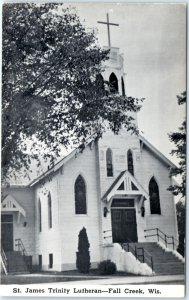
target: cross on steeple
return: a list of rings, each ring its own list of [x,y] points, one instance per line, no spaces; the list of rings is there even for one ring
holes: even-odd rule
[[[107,25],[108,35],[108,43],[109,49],[111,47],[110,32],[110,25],[117,26],[119,26],[119,24],[114,23],[110,23],[109,20],[109,15],[107,12],[107,22],[99,21],[98,22],[98,23],[105,24]]]

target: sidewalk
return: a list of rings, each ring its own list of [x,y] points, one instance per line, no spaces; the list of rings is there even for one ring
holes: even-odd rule
[[[123,277],[125,276],[108,278],[89,280],[81,280],[77,282],[77,284],[81,284],[100,285],[114,285],[133,284],[145,284],[149,283],[150,284],[159,284],[168,282],[172,282],[173,285],[175,281],[176,282],[184,282],[179,284],[184,284],[185,276],[183,275],[163,275],[161,276],[133,276]],[[66,285],[72,285],[76,283],[76,282],[77,281],[71,281],[66,283]],[[63,284],[60,282],[56,284]]]
[[[130,274],[123,276],[95,276],[73,275],[63,274],[59,275],[51,274],[40,274],[34,273],[36,274],[11,275],[3,276],[1,279],[1,284],[26,284],[47,285],[51,284],[56,285],[76,285],[74,284],[81,285],[112,285],[135,284],[167,284],[165,283],[172,284],[184,284],[185,280],[185,275],[170,275],[138,276],[134,276]]]

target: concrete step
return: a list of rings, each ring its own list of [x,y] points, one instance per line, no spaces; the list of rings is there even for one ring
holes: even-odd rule
[[[157,275],[161,275],[161,274],[165,275],[169,275],[174,274],[174,275],[179,274],[184,274],[185,270],[185,266],[183,262],[181,262],[171,251],[167,252],[163,249],[156,243],[150,242],[146,242],[148,243],[131,243],[128,245],[135,249],[135,246],[138,250],[138,253],[143,253],[137,248],[143,248],[148,254],[152,256],[153,260],[153,269]],[[127,245],[122,245],[126,252],[128,249]],[[143,262],[143,260],[142,256],[138,256],[139,261]],[[151,267],[150,261],[146,260],[144,261]]]
[[[21,253],[22,252],[16,251],[12,251],[10,252],[6,252],[7,261],[7,265],[8,273],[14,274],[17,273],[17,274],[24,273],[29,273],[27,265],[24,258]]]

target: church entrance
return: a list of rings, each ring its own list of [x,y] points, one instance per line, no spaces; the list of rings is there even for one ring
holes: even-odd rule
[[[137,232],[136,215],[136,211],[134,205],[134,199],[113,199],[111,210],[112,228],[112,232],[113,242],[116,243],[132,242],[136,242],[138,241]]]
[[[4,251],[13,251],[13,215],[9,214],[2,214],[1,217],[1,236],[2,246]]]

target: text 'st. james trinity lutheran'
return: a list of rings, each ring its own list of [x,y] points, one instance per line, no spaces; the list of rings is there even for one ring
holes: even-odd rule
[[[139,135],[132,134],[122,129],[117,136],[110,129],[99,139],[94,140],[89,138],[83,151],[76,149],[43,174],[34,180],[27,186],[11,186],[3,191],[4,195],[1,206],[2,244],[8,263],[7,272],[21,272],[32,266],[41,270],[63,271],[76,269],[76,254],[78,250],[78,234],[85,227],[90,245],[90,254],[91,268],[96,268],[100,261],[110,259],[116,263],[118,270],[127,271],[140,274],[152,274],[152,272],[164,274],[180,274],[184,272],[184,266],[175,250],[177,246],[178,234],[175,204],[173,196],[167,189],[172,183],[169,169],[176,166],[145,139]],[[125,95],[124,76],[124,59],[118,48],[110,46],[110,34],[108,34],[109,39],[110,57],[106,64],[103,78],[113,84],[117,93]],[[137,113],[133,114],[137,125]],[[109,23],[107,19],[109,33],[109,25],[118,25]]]

